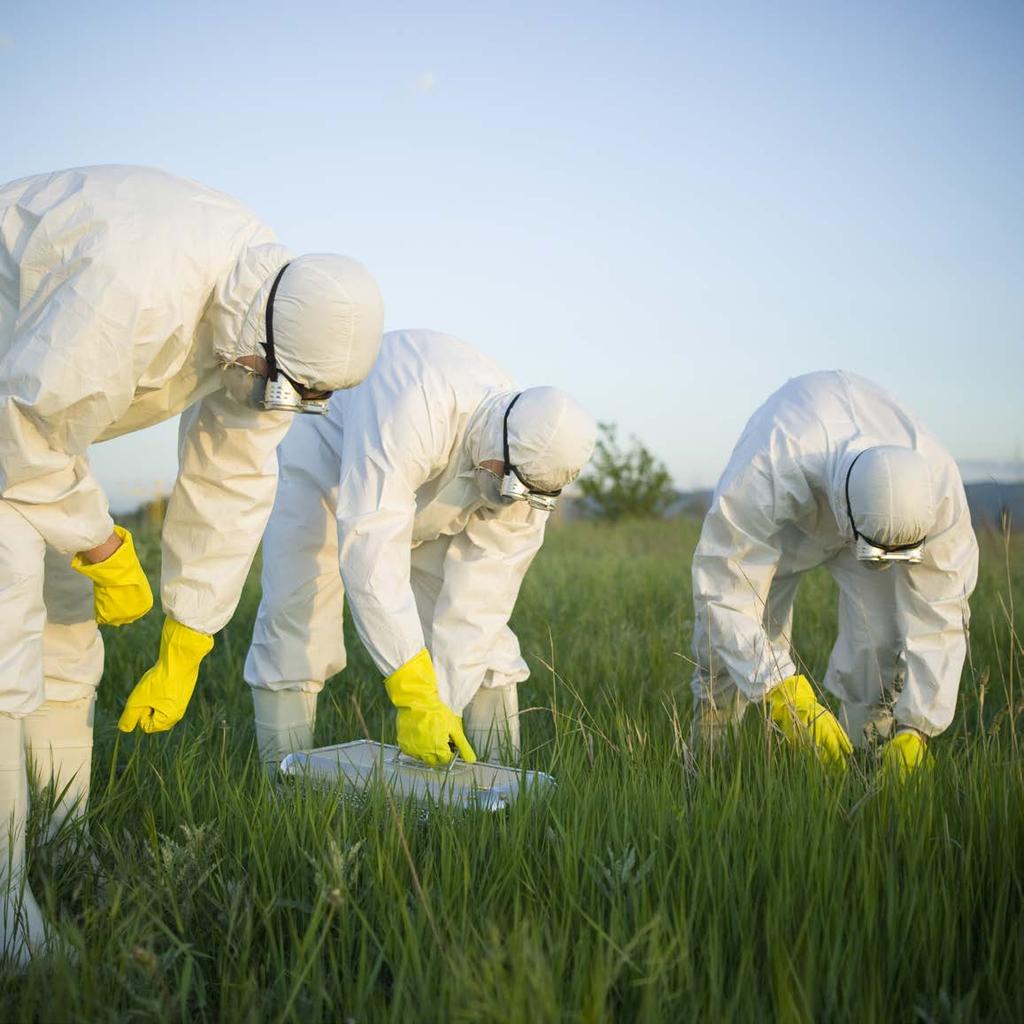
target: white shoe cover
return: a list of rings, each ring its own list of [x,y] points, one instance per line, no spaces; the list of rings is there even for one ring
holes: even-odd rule
[[[25,877],[25,837],[29,805],[22,721],[0,713],[0,959],[24,967],[34,955],[43,951],[47,941],[47,934],[42,915]]]
[[[517,684],[513,684],[497,688],[480,688],[463,712],[463,726],[465,733],[479,760],[510,764],[518,760],[521,747]]]
[[[695,753],[710,753],[734,738],[739,728],[748,702],[737,693],[723,708],[717,708],[709,701],[695,701],[690,734],[690,746]]]
[[[317,694],[291,690],[275,691],[253,687],[252,692],[254,708],[256,736],[260,757],[270,774],[274,774],[285,756],[291,752],[312,749],[316,712]]]
[[[29,767],[35,785],[40,791],[52,783],[56,800],[46,837],[51,840],[70,816],[77,817],[85,812],[90,788],[95,694],[75,701],[47,701],[23,720]]]

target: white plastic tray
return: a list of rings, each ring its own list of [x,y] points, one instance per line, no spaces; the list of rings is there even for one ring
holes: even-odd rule
[[[356,741],[289,754],[280,765],[284,775],[304,777],[316,782],[363,791],[373,784],[386,783],[399,797],[412,797],[425,803],[490,810],[499,810],[513,803],[525,789],[540,792],[555,785],[553,777],[545,773],[480,762],[470,765],[458,758],[446,767],[433,768],[416,759],[403,755],[398,747],[365,740]]]

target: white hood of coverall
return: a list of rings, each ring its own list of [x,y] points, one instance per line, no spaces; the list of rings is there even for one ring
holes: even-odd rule
[[[863,450],[851,464],[846,487],[852,523],[863,537],[882,547],[895,547],[913,544],[924,539],[932,529],[935,514],[930,471],[927,459],[914,449],[889,445],[883,445]]]
[[[275,355],[279,368],[292,379],[314,390],[334,391],[349,388],[363,380],[371,368],[379,350],[383,319],[383,303],[375,280],[359,262],[337,254],[309,254],[292,259],[282,275],[274,298],[273,318]],[[248,309],[240,334],[222,333],[218,339],[218,355],[223,363],[230,364],[245,356],[266,354],[266,307],[277,273],[276,269],[262,284]]]
[[[593,453],[596,437],[596,423],[587,411],[562,390],[552,387],[534,387],[520,392],[501,392],[487,396],[473,417],[467,429],[465,444],[474,466],[488,460],[503,459],[503,431],[506,411],[511,401],[519,396],[508,418],[509,458],[525,479],[537,489],[551,491],[562,489],[577,477]]]

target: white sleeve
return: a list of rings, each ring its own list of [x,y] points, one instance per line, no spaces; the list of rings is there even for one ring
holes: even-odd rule
[[[254,410],[236,401],[223,389],[204,398],[182,414],[179,432],[179,473],[170,500],[163,530],[162,601],[165,613],[189,628],[211,634],[221,629],[233,614],[272,507],[277,481],[277,447],[292,422],[292,413]]]
[[[106,539],[113,530],[106,497],[90,471],[84,455],[89,444],[128,409],[135,389],[132,343],[134,307],[120,292],[115,274],[98,260],[83,258],[45,276],[23,308],[10,345],[0,361],[0,495],[30,522],[51,547],[66,553],[88,550]]]
[[[897,590],[897,610],[903,625],[906,660],[904,687],[894,707],[894,716],[898,724],[910,725],[928,735],[938,735],[948,727],[954,716],[963,665],[966,657],[969,616],[968,600],[976,584],[978,568],[978,548],[962,486],[957,473],[947,493],[953,509],[950,524],[926,542],[923,563],[907,568],[906,585]]]
[[[693,593],[694,613],[693,650],[696,666],[695,683],[700,693],[713,693],[713,679],[724,670],[740,692],[750,700],[760,700],[771,687],[796,672],[788,645],[783,638],[773,643],[764,625],[768,594],[782,555],[780,533],[796,507],[813,500],[806,480],[792,464],[787,468],[784,483],[776,479],[778,470],[760,456],[735,472],[726,474],[707,515],[693,560]]]
[[[518,643],[507,627],[524,577],[543,540],[547,514],[533,509],[523,502],[496,515],[474,513],[463,531],[452,538],[444,561],[442,586],[434,611],[431,652],[443,701],[459,714],[472,698],[490,669],[516,682],[528,677],[528,671],[518,652]]]
[[[447,450],[433,442],[429,417],[422,394],[414,393],[387,409],[378,409],[366,394],[354,396],[344,421],[338,506],[339,564],[349,608],[358,634],[378,669],[387,677],[424,648],[424,638],[411,583],[411,554],[417,490],[433,473],[432,449]]]

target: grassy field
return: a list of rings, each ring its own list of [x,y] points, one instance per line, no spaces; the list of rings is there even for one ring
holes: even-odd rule
[[[685,746],[689,724],[690,559],[698,524],[677,522],[606,527],[588,524],[554,529],[526,584],[514,621],[534,673],[522,691],[526,761],[559,779],[553,796],[493,815],[453,811],[431,814],[268,782],[254,754],[250,698],[240,674],[259,594],[255,579],[206,663],[187,719],[169,735],[120,737],[114,726],[122,700],[156,653],[160,616],[108,634],[107,668],[99,698],[92,802],[86,829],[47,847],[33,843],[32,884],[74,955],[36,964],[0,989],[0,1020],[334,1021],[873,1020],[922,1021],[1024,1020],[1024,767],[1019,746],[1024,713],[1020,611],[1024,598],[1024,546],[987,537],[957,722],[933,748],[939,762],[934,774],[900,795],[879,787],[866,756],[843,780],[825,775],[809,760],[780,747],[751,716],[733,754],[697,764]],[[360,736],[359,715],[390,741],[394,731],[380,679],[353,638],[349,668],[322,697],[317,741],[330,743]],[[834,593],[827,577],[813,576],[798,595],[796,646],[813,673],[823,674],[835,628]],[[140,544],[155,572],[159,548],[151,535]]]

